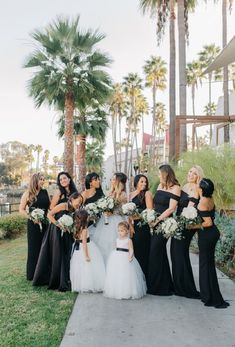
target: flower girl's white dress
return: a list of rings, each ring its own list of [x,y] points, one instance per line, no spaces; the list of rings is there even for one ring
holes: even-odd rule
[[[128,238],[122,239],[117,238],[116,243],[116,249],[112,251],[108,259],[105,282],[104,291],[104,296],[117,299],[137,299],[143,297],[146,293],[146,284],[144,275],[138,262],[135,257],[130,263],[128,256]]]
[[[101,252],[105,262],[106,263],[109,256],[115,245],[116,238],[118,237],[118,224],[121,222],[126,221],[126,216],[120,215],[120,213],[121,205],[117,207],[116,207],[112,215],[108,216],[106,219],[104,215],[102,215],[95,228],[94,226],[89,227],[89,232],[92,233],[92,239],[96,244],[99,248]],[[106,220],[108,220],[108,224],[104,224]]]
[[[82,240],[78,240],[74,243],[73,247],[71,260],[70,265],[70,273],[71,287],[72,291],[77,292],[99,292],[103,291],[105,276],[105,267],[103,258],[98,248],[94,242],[90,241],[88,236],[87,241],[88,253],[90,258],[90,262],[86,261],[84,252],[83,247]]]

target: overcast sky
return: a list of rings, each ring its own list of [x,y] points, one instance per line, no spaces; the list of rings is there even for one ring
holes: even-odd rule
[[[0,143],[15,140],[28,144],[42,144],[45,149],[49,149],[51,156],[63,154],[63,142],[56,137],[56,114],[53,109],[43,107],[39,110],[35,109],[32,99],[28,97],[26,86],[31,75],[30,71],[22,68],[25,59],[32,50],[32,45],[29,35],[35,28],[42,28],[52,21],[58,15],[65,15],[74,16],[80,13],[80,25],[84,28],[98,29],[107,36],[99,46],[114,59],[110,72],[115,82],[120,82],[124,76],[131,72],[136,72],[143,76],[142,69],[145,61],[152,55],[159,55],[168,62],[169,58],[168,34],[159,48],[156,44],[155,23],[148,15],[142,16],[138,0],[48,0],[33,1],[26,0],[16,1],[8,0],[1,7],[0,19],[1,39],[0,88],[1,101],[0,116],[1,121],[0,130]],[[192,61],[205,44],[215,43],[221,47],[221,4],[216,5],[210,0],[208,5],[202,4],[189,18],[190,44],[187,50],[187,61]],[[206,82],[196,94],[196,113],[201,114],[204,106],[207,102],[207,92],[208,86]],[[234,34],[234,10],[228,19],[228,41]],[[215,83],[212,90],[214,103],[222,92],[222,84]],[[168,91],[158,94],[158,101],[168,104]],[[190,91],[188,91],[188,113],[192,114]],[[150,117],[146,122],[146,130],[150,128]],[[112,152],[110,146],[106,150],[106,156]],[[110,133],[107,135],[107,142],[111,141]],[[145,94],[149,98],[149,93]]]

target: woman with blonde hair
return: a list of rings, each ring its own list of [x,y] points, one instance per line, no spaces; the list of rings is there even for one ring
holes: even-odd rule
[[[115,173],[112,179],[110,191],[108,195],[114,199],[115,206],[112,213],[107,213],[107,216],[103,215],[100,219],[96,227],[89,228],[90,232],[93,233],[93,239],[100,249],[106,263],[106,261],[110,253],[113,249],[117,236],[117,225],[122,221],[126,220],[125,216],[121,215],[121,205],[127,202],[126,190],[126,186],[127,176],[123,173],[119,173]],[[108,224],[104,221],[108,219]],[[93,230],[90,229],[93,228]]]
[[[44,181],[45,181],[44,176],[40,173],[36,173],[32,175],[30,180],[29,187],[26,192],[22,196],[19,208],[19,212],[25,216],[30,217],[29,215],[34,209],[38,208],[44,210],[44,215],[46,217],[50,202],[49,196],[47,190],[43,189]],[[28,250],[26,270],[26,276],[27,280],[32,280],[33,278],[41,247],[43,237],[46,229],[46,226],[43,222],[40,227],[39,223],[35,222],[29,218],[27,224],[27,236]]]
[[[199,293],[196,288],[195,284],[190,260],[189,251],[190,244],[196,230],[190,230],[186,229],[182,231],[182,239],[178,240],[172,237],[171,244],[171,252],[172,268],[172,272],[175,294],[181,296],[189,298],[199,298]],[[197,165],[193,165],[189,170],[187,174],[187,182],[182,188],[180,199],[178,204],[177,215],[180,216],[182,212],[185,207],[192,206],[196,207],[199,201],[199,184],[203,176],[203,171],[201,167]]]

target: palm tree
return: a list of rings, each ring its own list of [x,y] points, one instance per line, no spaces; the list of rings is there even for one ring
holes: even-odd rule
[[[27,60],[24,66],[27,68],[36,68],[33,78],[29,81],[29,91],[35,102],[36,107],[40,107],[44,103],[55,106],[56,108],[64,111],[65,118],[64,141],[64,169],[73,175],[73,162],[74,158],[73,151],[74,113],[76,108],[80,105],[84,106],[90,103],[91,99],[98,100],[104,102],[109,93],[110,81],[110,76],[103,70],[110,64],[110,58],[105,54],[94,48],[105,36],[95,31],[90,30],[84,31],[80,30],[79,25],[79,16],[74,21],[67,18],[58,17],[53,23],[49,25],[43,30],[35,30],[31,35],[36,44],[36,49]]]
[[[156,119],[155,121],[156,111],[156,94],[157,90],[162,90],[162,91],[166,89],[166,78],[167,70],[165,60],[164,62],[160,56],[156,57],[152,56],[149,61],[148,59],[144,66],[144,71],[146,78],[146,86],[151,88],[152,90],[152,97],[153,101],[152,110],[152,143],[151,154],[154,162],[155,152],[155,146],[156,140],[155,127]]]
[[[137,99],[136,102],[137,114],[141,117],[142,129],[142,149],[143,147],[144,129],[144,116],[149,114],[149,106],[146,97],[145,97],[141,94],[140,94]]]
[[[39,167],[40,155],[41,151],[42,153],[43,147],[40,145],[36,145],[34,148],[34,150],[37,154],[36,169],[37,173],[39,171]]]
[[[48,166],[49,168],[48,162],[50,153],[49,150],[45,150],[44,153],[44,155],[42,159],[43,165],[42,165],[45,175],[48,175]]]
[[[158,134],[158,142],[156,156],[157,161],[158,161],[159,157],[159,153],[160,139],[162,135],[165,132],[167,124],[166,119],[166,109],[165,104],[161,103],[163,102],[158,102],[156,105],[156,121],[155,125],[156,129],[156,134]],[[156,162],[154,163],[155,165],[156,163]]]
[[[204,110],[204,114],[207,115],[215,115],[216,110],[217,106],[214,102],[210,103],[209,102],[206,106],[205,104]]]
[[[95,172],[99,174],[100,176],[102,173],[102,168],[104,153],[104,143],[99,141],[94,141],[91,143],[87,143],[86,148],[86,170],[88,173],[91,172]]]
[[[127,100],[129,107],[130,114],[127,117],[127,144],[125,150],[125,157],[124,172],[127,173],[128,153],[128,148],[130,140],[131,130],[132,123],[133,123],[136,116],[136,100],[142,88],[142,84],[141,86],[142,81],[138,74],[133,73],[129,73],[124,79],[123,85],[124,87],[124,91],[126,94]]]
[[[198,86],[198,83],[201,83],[202,75],[202,66],[200,62],[195,60],[190,63],[187,64],[186,74],[187,78],[187,85],[190,86],[191,86],[192,104],[193,115],[195,115],[195,91]]]
[[[35,146],[32,144],[31,143],[28,147],[28,158],[29,162],[30,166],[29,164],[29,169],[30,175],[32,174],[33,170],[33,164],[34,158],[33,153],[35,150]]]
[[[76,140],[79,142],[78,151],[77,163],[79,167],[78,182],[82,191],[85,187],[86,163],[86,146],[87,138],[95,139],[100,141],[104,141],[107,129],[108,128],[107,115],[106,111],[98,105],[94,105],[94,107],[88,107],[84,108],[82,107],[78,110],[76,112],[74,119],[74,129],[73,136],[76,136]],[[64,136],[64,116],[62,115],[57,122],[59,126],[58,134],[60,138]]]

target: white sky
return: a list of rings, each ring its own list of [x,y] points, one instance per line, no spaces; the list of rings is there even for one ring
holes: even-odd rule
[[[138,72],[143,78],[142,69],[145,61],[152,55],[160,55],[168,62],[169,55],[167,34],[160,47],[157,46],[155,32],[156,32],[155,23],[148,15],[143,16],[139,11],[139,0],[48,0],[37,1],[27,0],[16,1],[8,0],[1,9],[0,18],[1,44],[0,85],[0,99],[1,103],[0,114],[0,143],[15,140],[28,144],[41,144],[44,149],[49,149],[51,156],[63,154],[63,142],[56,137],[56,114],[53,109],[43,107],[39,110],[35,109],[32,99],[28,97],[26,88],[27,82],[31,75],[30,71],[22,68],[25,58],[32,50],[29,34],[36,28],[43,28],[57,16],[62,14],[72,16],[80,14],[80,25],[85,28],[98,29],[107,35],[100,46],[103,50],[109,53],[114,60],[110,72],[115,82],[119,82],[130,72]],[[222,41],[221,26],[221,0],[217,6],[210,0],[207,5],[203,4],[198,7],[194,13],[189,15],[190,44],[187,50],[187,61],[197,58],[196,54],[202,49],[203,45],[214,43],[220,46]],[[196,93],[196,113],[202,114],[204,106],[208,103],[207,97],[208,93],[208,86],[206,82]],[[234,34],[234,10],[228,19],[228,42]],[[222,83],[214,83],[212,90],[213,100],[215,103],[222,90]],[[168,89],[164,92],[158,94],[158,100],[168,105]],[[112,153],[110,130],[107,140],[106,156]],[[188,113],[192,114],[190,91],[188,89]],[[150,116],[146,121],[146,130],[150,128]],[[146,96],[149,97],[149,92],[145,92]]]

